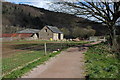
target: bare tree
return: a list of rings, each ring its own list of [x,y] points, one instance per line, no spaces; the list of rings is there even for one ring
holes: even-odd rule
[[[115,0],[110,0],[112,1],[108,0],[110,1],[108,3],[107,0],[96,0],[96,2],[93,2],[93,0],[89,1],[91,0],[86,0],[83,2],[78,1],[72,2],[60,2],[56,4],[63,4],[61,9],[62,9],[64,4],[66,6],[67,4],[67,8],[69,6],[71,7],[67,9],[71,10],[71,8],[73,12],[74,10],[74,15],[85,15],[88,17],[86,18],[91,18],[91,17],[95,19],[95,21],[98,21],[104,24],[108,27],[110,35],[110,45],[111,45],[113,50],[116,50],[117,48],[116,32],[116,25],[118,21],[119,23],[120,17],[120,2],[119,0],[115,2]]]

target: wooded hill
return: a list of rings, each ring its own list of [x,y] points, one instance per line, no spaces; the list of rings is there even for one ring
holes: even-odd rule
[[[78,28],[91,28],[96,30],[96,35],[109,34],[106,31],[106,27],[105,27],[99,23],[94,22],[83,18],[78,17],[68,14],[57,12],[55,12],[47,10],[40,8],[35,7],[27,5],[20,4],[16,4],[5,2],[3,4],[2,16],[4,17],[2,17],[3,23],[2,21],[3,27],[3,33],[12,33],[18,30],[20,30],[24,28],[29,28],[40,29],[44,27],[44,25],[58,26],[57,27],[64,31],[67,30],[70,32],[73,32],[73,29]],[[71,35],[70,33],[68,36]],[[14,27],[9,27],[12,26]],[[10,30],[11,28],[11,32]]]

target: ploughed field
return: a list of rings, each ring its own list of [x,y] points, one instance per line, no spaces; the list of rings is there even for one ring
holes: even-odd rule
[[[54,41],[56,42],[50,41],[51,42],[47,41],[11,41],[13,42],[3,42],[2,47],[2,52],[3,50],[2,54],[3,58],[2,59],[2,69],[3,75],[6,75],[10,73],[20,67],[24,67],[27,64],[31,62],[44,56],[45,52],[44,53],[45,48],[44,47],[44,43],[46,42],[47,50],[47,54],[53,53],[55,51],[66,49],[66,48],[74,46],[84,44],[82,43],[87,43],[83,41],[79,42],[60,42]]]

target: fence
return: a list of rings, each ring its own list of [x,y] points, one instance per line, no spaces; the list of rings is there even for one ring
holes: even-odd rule
[[[3,76],[9,74],[14,71],[18,69],[19,68],[23,67],[28,64],[41,58],[51,53],[59,51],[72,46],[79,45],[82,43],[25,43],[23,44],[19,43],[15,44],[13,43],[11,44],[3,44],[3,57],[2,62],[3,60],[2,68],[2,72]]]

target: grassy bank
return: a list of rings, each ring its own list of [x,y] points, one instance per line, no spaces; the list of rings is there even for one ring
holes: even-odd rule
[[[90,47],[88,51],[85,53],[85,57],[86,61],[85,64],[86,62],[87,75],[91,78],[119,78],[120,76],[120,71],[119,73],[120,69],[120,62],[119,64],[120,60],[119,61],[118,57],[117,53],[115,53],[111,52],[106,44],[102,43],[101,44],[94,46]]]

